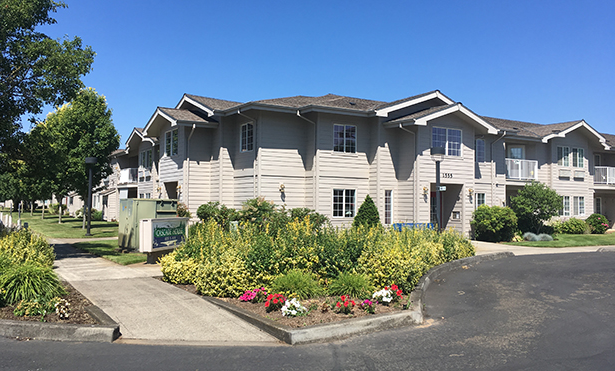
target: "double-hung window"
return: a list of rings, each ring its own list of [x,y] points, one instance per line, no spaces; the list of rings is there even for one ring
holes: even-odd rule
[[[573,167],[582,168],[584,167],[584,149],[582,148],[573,148],[572,151],[572,165]]]
[[[356,153],[356,126],[352,125],[334,125],[333,148],[335,152]]]
[[[570,148],[568,147],[563,147],[557,146],[557,151],[558,165],[563,166],[569,166],[569,158]]]
[[[476,158],[476,162],[484,162],[485,160],[485,140],[483,139],[476,139],[476,153],[475,151]]]
[[[432,127],[432,147],[444,147],[446,155],[451,156],[461,156],[461,151],[462,131],[458,129],[451,129],[436,127]]]
[[[485,204],[486,202],[486,194],[484,193],[476,193],[476,206],[477,208],[480,206]]]
[[[252,123],[246,123],[241,126],[241,136],[240,140],[241,152],[253,151],[254,147],[254,127]]]
[[[142,151],[140,154],[140,166],[147,169],[151,169],[152,167],[153,160],[152,155],[152,148],[148,150]]]
[[[573,199],[573,207],[574,215],[577,216],[584,216],[585,214],[585,209],[584,196],[574,196]]]
[[[563,196],[563,206],[561,211],[560,209],[560,216],[570,216],[570,196]]]
[[[174,129],[165,133],[165,155],[168,156],[173,156],[178,154],[178,129]]]
[[[333,189],[333,217],[354,217],[355,213],[355,190],[349,189]]]

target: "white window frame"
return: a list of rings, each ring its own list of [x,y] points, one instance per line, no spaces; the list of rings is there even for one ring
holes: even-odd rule
[[[179,141],[179,137],[178,128],[170,130],[165,133],[165,149],[164,154],[169,157],[174,156],[178,154]]]
[[[353,218],[356,214],[356,189],[333,189],[332,208],[332,214],[334,218]],[[336,204],[340,204],[340,200],[335,199],[341,197],[341,209],[342,215],[336,215]],[[341,195],[339,194],[341,191]]]
[[[562,166],[566,167],[570,166],[570,147],[564,146],[558,146],[557,149],[557,165]]]
[[[525,159],[526,157],[525,145],[516,144],[512,144],[508,146],[507,147],[507,158],[516,159]],[[521,157],[519,158],[515,157],[512,155],[513,151],[512,150],[517,148],[521,150]]]
[[[475,146],[476,162],[482,163],[480,162],[485,162],[486,153],[485,140],[483,139],[476,139],[475,144]]]
[[[357,126],[355,125],[333,124],[333,152],[340,153],[357,153],[357,136],[358,138]],[[341,150],[336,143],[336,134],[341,127],[342,138]],[[350,129],[353,129],[354,133],[354,138],[350,137]],[[348,143],[349,140],[353,145],[351,147]]]
[[[569,217],[570,215],[570,196],[563,196],[562,201],[563,201],[562,210],[560,211],[560,215],[565,217]]]
[[[486,204],[486,193],[482,193],[482,192],[480,193],[476,193],[476,203],[475,207],[477,208],[481,206]],[[481,203],[481,199],[482,197],[482,201]]]
[[[240,152],[249,152],[254,150],[254,136],[255,132],[253,123],[249,122],[241,125],[240,130]]]
[[[579,168],[584,168],[584,148],[572,148],[572,167]]]
[[[146,169],[150,170],[152,169],[153,161],[153,151],[152,149],[148,149],[140,152],[140,166]]]
[[[433,125],[431,138],[432,147],[444,147],[446,156],[455,157],[463,157],[463,130],[454,128],[450,128],[434,126]],[[458,154],[452,154],[453,150],[450,145],[451,142],[449,138],[450,136],[450,132],[454,132],[452,131],[459,132],[459,145]],[[436,130],[445,130],[445,136],[444,145],[439,145],[442,143],[437,143],[434,137],[435,133],[433,132]]]
[[[584,216],[585,214],[585,203],[584,196],[574,196],[573,199],[573,215],[578,216]]]
[[[384,224],[389,226],[392,222],[393,210],[393,195],[392,190],[385,190],[384,193]]]

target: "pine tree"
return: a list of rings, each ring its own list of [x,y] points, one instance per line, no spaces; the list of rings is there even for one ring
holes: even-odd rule
[[[365,199],[359,209],[357,214],[354,219],[353,224],[354,227],[361,225],[371,226],[375,226],[380,225],[380,219],[378,210],[375,204],[370,196],[366,195]]]

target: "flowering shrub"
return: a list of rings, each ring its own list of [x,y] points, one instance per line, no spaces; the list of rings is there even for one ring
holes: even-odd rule
[[[69,318],[70,310],[70,304],[66,299],[62,299],[57,297],[51,300],[56,302],[55,303],[54,305],[56,314],[58,315],[60,319],[67,319]]]
[[[376,313],[375,312],[375,302],[372,301],[368,299],[366,299],[358,306],[367,313],[372,314]]]
[[[283,316],[296,317],[296,316],[307,315],[308,311],[306,307],[300,304],[300,302],[295,298],[290,300],[286,300],[284,304],[281,309]]]
[[[387,286],[383,289],[374,293],[372,297],[377,302],[386,305],[400,301],[403,299],[403,291],[396,285],[392,285],[390,288]]]
[[[263,287],[252,290],[249,290],[245,291],[243,295],[238,298],[242,301],[256,303],[262,302],[266,301],[267,296],[267,292]]]
[[[354,308],[355,304],[354,300],[351,300],[349,296],[342,295],[335,305],[336,307],[335,309],[337,313],[346,314],[350,314]]]
[[[593,234],[604,234],[609,227],[609,223],[608,219],[604,216],[600,214],[595,213],[586,219],[586,223],[590,226],[591,232]]]
[[[267,297],[266,303],[265,301],[266,312],[270,312],[280,310],[285,303],[286,302],[286,298],[284,295],[280,294],[270,294]]]

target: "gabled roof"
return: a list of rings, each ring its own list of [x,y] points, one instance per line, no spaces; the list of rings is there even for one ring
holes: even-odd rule
[[[413,125],[426,126],[427,122],[449,114],[460,113],[473,122],[487,130],[488,134],[498,134],[498,129],[497,128],[464,106],[460,103],[453,104],[443,105],[433,107],[405,116],[388,121],[384,123],[384,127],[390,127],[408,124]]]
[[[214,111],[223,111],[240,105],[243,103],[237,102],[224,100],[212,98],[189,94],[185,94],[175,108],[180,109],[188,103],[200,109],[205,112],[210,116],[214,115]]]
[[[575,122],[569,122],[560,124],[548,125],[546,127],[552,127],[552,132],[542,138],[542,142],[547,143],[551,138],[558,137],[565,137],[569,133],[580,128],[583,128],[587,130],[598,139],[605,149],[611,148],[606,144],[606,139],[599,133],[589,125],[583,120]]]
[[[446,104],[450,105],[455,103],[454,101],[447,97],[439,91],[435,90],[427,93],[417,95],[392,102],[383,104],[376,109],[376,115],[382,117],[387,117],[389,113],[404,108],[424,102],[429,100],[436,99],[440,100],[442,104]]]
[[[317,107],[338,108],[362,111],[371,111],[385,102],[336,95],[334,94],[327,94],[327,95],[315,97],[303,96],[297,96],[256,101],[252,103],[304,109],[308,107]]]
[[[199,127],[214,128],[218,126],[218,122],[210,118],[206,119],[192,111],[184,109],[176,109],[172,108],[158,107],[148,122],[143,131],[143,135],[148,136],[153,136],[155,137],[159,135],[159,128],[161,124],[165,122],[171,124],[171,127],[179,125],[195,125]]]

